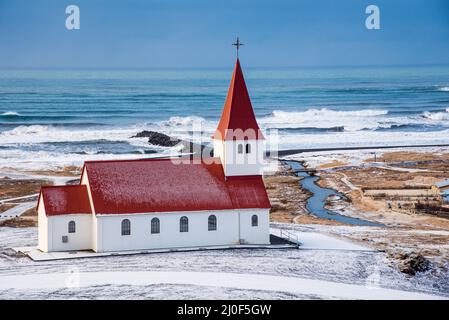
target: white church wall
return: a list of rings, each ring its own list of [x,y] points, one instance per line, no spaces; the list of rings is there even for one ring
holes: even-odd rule
[[[87,170],[84,170],[81,178],[80,183],[82,185],[86,185],[87,189],[88,196],[92,212],[95,214],[95,207],[94,207],[92,198],[90,186],[88,177]]]
[[[223,162],[226,176],[260,175],[263,173],[264,153],[264,140],[237,140],[235,141],[226,141],[225,140],[223,150],[220,151],[223,153],[222,164]],[[250,153],[246,153],[246,144],[250,144]],[[242,153],[237,152],[239,144],[242,144]]]
[[[109,251],[130,250],[183,247],[202,246],[225,245],[238,244],[239,236],[238,215],[236,211],[230,210],[225,210],[221,211],[181,212],[126,215],[122,214],[118,215],[97,215],[98,223],[99,237],[98,241],[100,244],[97,249],[104,252]],[[131,222],[131,235],[121,235],[121,223],[123,219],[129,219]],[[151,219],[156,217],[160,220],[160,234],[151,234]],[[208,231],[208,217],[212,214],[217,217],[217,231]],[[184,216],[188,217],[189,221],[189,232],[180,232],[180,218]]]
[[[92,227],[91,225],[92,233],[92,242],[91,247],[93,251],[97,252],[101,252],[101,242],[100,244],[101,236],[101,230],[99,230],[98,218],[97,217],[94,213],[92,216]]]
[[[44,202],[41,194],[39,199],[38,214],[38,249],[42,251],[47,252],[49,251],[48,244],[49,246],[49,240],[48,219],[46,215],[44,206]]]
[[[269,209],[247,209],[245,210],[240,210],[240,234],[241,240],[244,240],[244,243],[253,244],[270,244],[269,231]],[[258,226],[252,226],[252,215],[257,215],[258,219]]]
[[[92,214],[70,214],[66,215],[51,216],[47,217],[48,221],[48,225],[50,233],[48,251],[60,251],[83,250],[92,249]],[[75,233],[68,233],[68,225],[70,221],[75,221]],[[66,244],[62,240],[62,236],[67,236],[68,240]]]

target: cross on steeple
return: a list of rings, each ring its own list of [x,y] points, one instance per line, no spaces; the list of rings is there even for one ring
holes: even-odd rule
[[[237,55],[237,59],[239,55],[238,56],[240,46],[243,46],[244,44],[240,42],[239,38],[238,36],[236,42],[232,44],[232,45],[236,47]]]

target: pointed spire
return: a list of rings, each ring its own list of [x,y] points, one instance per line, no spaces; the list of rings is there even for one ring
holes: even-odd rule
[[[236,64],[234,70],[221,118],[216,131],[213,137],[214,139],[229,140],[264,139],[264,138],[256,120],[256,119],[242,72],[239,59],[237,58]]]

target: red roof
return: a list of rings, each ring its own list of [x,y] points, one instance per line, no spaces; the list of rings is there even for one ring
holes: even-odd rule
[[[222,115],[213,138],[222,140],[245,139],[264,139],[263,135],[258,125],[252,106],[238,57],[237,59],[235,67],[228,92]],[[242,135],[241,130],[244,132]]]
[[[267,208],[271,207],[261,176],[246,176],[226,179],[219,158],[213,158],[213,163],[209,164],[211,159],[203,160],[190,161],[183,164],[175,164],[173,159],[154,159],[86,162],[84,168],[87,172],[95,214],[114,214],[162,212],[216,210],[255,208]]]
[[[48,186],[42,187],[39,199],[40,202],[42,196],[46,214],[48,216],[71,214],[91,214],[92,212],[86,186],[84,185],[72,185],[68,186]]]
[[[235,176],[227,177],[226,183],[231,199],[235,208],[254,208],[258,205],[261,205],[261,208],[272,208],[267,195],[265,186],[263,182],[262,176],[258,175],[252,176]]]

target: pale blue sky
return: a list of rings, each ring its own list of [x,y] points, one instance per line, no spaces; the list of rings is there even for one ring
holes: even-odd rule
[[[337,66],[360,65],[437,64],[449,64],[449,0],[339,0],[171,0],[69,0],[0,0],[0,67],[67,68],[97,68],[226,67],[233,63],[235,54],[231,44],[238,34],[246,45],[242,48],[241,56],[245,66]],[[65,28],[65,7],[71,4],[79,5],[81,12],[81,30],[69,31]],[[365,8],[370,4],[379,5],[381,12],[381,30],[366,30],[365,25]]]

